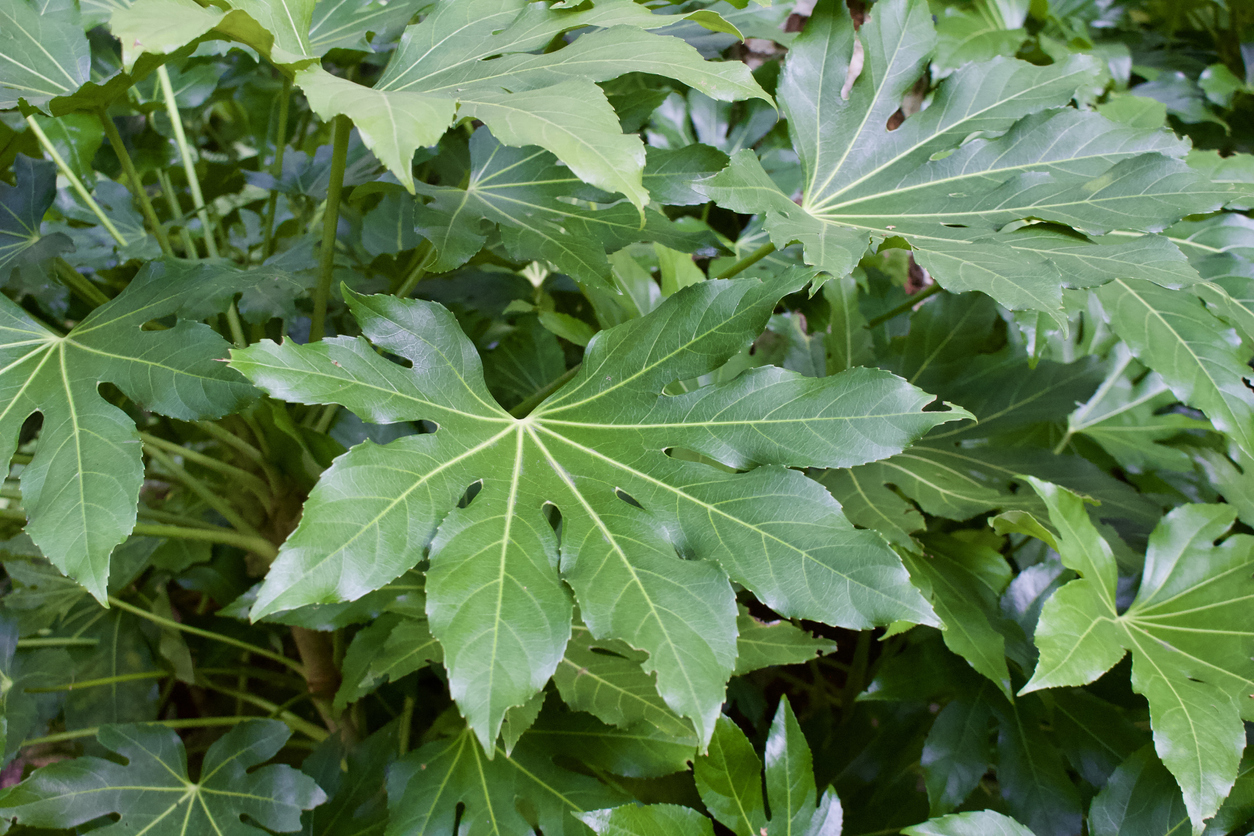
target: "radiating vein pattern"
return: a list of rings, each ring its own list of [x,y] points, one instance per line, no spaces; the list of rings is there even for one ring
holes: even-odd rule
[[[531,699],[563,663],[576,602],[590,636],[644,651],[641,664],[669,709],[691,721],[702,741],[710,737],[736,657],[737,611],[731,582],[745,586],[780,614],[860,629],[897,620],[936,623],[895,554],[877,534],[852,527],[826,489],[792,468],[855,465],[894,455],[939,424],[970,417],[960,408],[924,411],[933,398],[888,371],[860,369],[819,380],[768,367],[680,396],[662,395],[667,384],[713,372],[758,336],[780,297],[805,287],[813,271],[796,269],[775,278],[703,282],[678,292],[649,315],[597,334],[571,382],[522,420],[507,415],[488,395],[474,348],[449,312],[435,303],[346,293],[364,335],[305,346],[264,342],[234,353],[232,365],[271,394],[304,403],[340,403],[370,422],[427,421],[437,430],[382,445],[366,442],[335,461],[310,496],[300,524],[271,568],[252,612],[254,619],[308,604],[352,600],[429,560],[426,607],[459,707],[490,753],[507,710]],[[675,448],[702,454],[725,468],[675,458]]]

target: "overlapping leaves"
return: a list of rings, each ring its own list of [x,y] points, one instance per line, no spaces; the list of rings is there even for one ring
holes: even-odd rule
[[[507,708],[527,701],[556,670],[570,636],[571,588],[593,636],[622,639],[649,654],[644,669],[656,673],[660,695],[707,740],[735,659],[736,611],[729,579],[743,584],[780,614],[860,628],[897,619],[928,622],[933,618],[890,549],[875,534],[852,529],[826,491],[788,466],[855,464],[893,454],[935,425],[966,416],[961,410],[922,411],[930,397],[887,372],[859,369],[821,381],[769,367],[756,369],[728,383],[662,397],[664,385],[713,371],[760,332],[777,299],[809,281],[804,271],[763,283],[753,279],[705,282],[678,292],[652,314],[598,334],[573,381],[526,418],[514,419],[498,407],[484,388],[479,357],[446,310],[435,304],[384,297],[349,297],[358,321],[374,345],[410,362],[412,372],[380,357],[366,340],[340,338],[309,346],[263,343],[235,353],[233,365],[274,395],[296,402],[343,404],[370,422],[426,419],[439,426],[435,433],[356,447],[326,472],[264,584],[251,614],[256,618],[301,605],[355,599],[419,562],[429,545],[427,608],[432,633],[442,644],[453,694],[479,737],[491,745]],[[748,473],[737,474],[666,455],[669,447],[688,449]]]
[[[57,335],[6,298],[0,298],[0,443],[6,461],[11,457],[24,421],[36,411],[44,417],[36,454],[21,476],[22,504],[29,520],[27,533],[55,565],[104,600],[109,570],[109,554],[133,529],[143,473],[139,436],[130,417],[99,394],[100,383],[110,382],[143,407],[184,420],[221,416],[238,408],[254,394],[251,386],[221,362],[228,345],[215,331],[193,320],[215,312],[242,282],[245,273],[184,264],[153,262],[143,269],[121,295],[95,310],[66,335]],[[192,317],[164,330],[142,331],[144,324],[175,314]]]
[[[1242,534],[1229,535],[1217,546],[1236,518],[1235,508],[1224,505],[1184,505],[1169,513],[1151,535],[1139,591],[1131,606],[1122,612],[1116,605],[1117,566],[1109,543],[1093,528],[1077,495],[1034,479],[1030,482],[1049,506],[1049,519],[1057,533],[1055,544],[1065,564],[1082,576],[1061,588],[1045,604],[1034,636],[1041,656],[1027,690],[1090,683],[1131,651],[1133,687],[1148,698],[1157,754],[1179,782],[1195,833],[1201,833],[1204,820],[1214,814],[1231,788],[1245,744],[1243,720],[1251,718],[1250,694],[1254,692],[1254,666],[1248,653],[1254,634],[1249,625],[1247,602],[1254,586],[1254,539]]]
[[[189,781],[186,751],[174,730],[151,724],[112,725],[101,728],[97,737],[101,745],[125,758],[125,764],[97,757],[83,757],[42,767],[0,800],[0,816],[33,827],[67,829],[115,813],[121,818],[100,830],[101,834],[164,833],[235,836],[253,836],[265,832],[241,820],[244,816],[273,831],[288,832],[299,830],[301,811],[319,805],[327,797],[311,778],[283,764],[254,769],[277,753],[291,734],[281,722],[270,720],[249,720],[233,728],[211,746],[203,759],[199,781]]]
[[[807,262],[841,277],[850,272],[871,244],[896,236],[910,242],[917,260],[948,290],[982,290],[1010,309],[1048,312],[1061,322],[1062,287],[1087,287],[1120,275],[1139,275],[1147,262],[1161,263],[1167,272],[1146,277],[1175,286],[1189,279],[1169,266],[1184,261],[1169,243],[1157,238],[1089,239],[1117,229],[1156,232],[1187,213],[1216,209],[1224,203],[1232,187],[1212,183],[1178,159],[1188,148],[1169,132],[1116,124],[1099,115],[1063,107],[1094,72],[1087,57],[1044,66],[1003,58],[963,67],[941,83],[928,107],[889,131],[888,122],[925,68],[936,41],[928,4],[919,0],[887,0],[876,5],[856,35],[852,19],[836,2],[822,2],[789,53],[778,96],[806,174],[800,206],[774,185],[751,150],[737,152],[728,169],[701,186],[719,204],[740,212],[767,213],[767,229],[776,245],[801,241]],[[1047,229],[1015,230],[1021,221],[1045,221],[1075,228],[1082,235]],[[865,63],[850,81],[855,38],[861,45]]]

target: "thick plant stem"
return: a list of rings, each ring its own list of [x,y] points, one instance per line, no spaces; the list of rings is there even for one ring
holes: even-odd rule
[[[405,278],[395,294],[400,298],[408,298],[418,283],[425,275],[428,267],[433,261],[434,252],[429,241],[424,240],[419,246],[415,255],[415,265]]]
[[[320,341],[325,334],[325,322],[332,281],[336,235],[339,217],[339,208],[343,185],[351,123],[346,116],[335,117],[333,131],[333,146],[329,185],[324,213],[320,257],[319,281],[314,295],[314,309],[309,338],[310,343]]]
[[[195,540],[234,546],[257,554],[272,563],[279,551],[266,539],[242,534],[222,527],[206,528],[158,524],[138,523],[131,533],[139,536],[162,537]]]
[[[285,76],[280,97],[275,143],[275,155],[271,167],[271,174],[276,180],[281,176],[287,141],[286,131],[289,112],[289,105],[292,92],[292,79]],[[276,219],[278,192],[272,189],[267,204],[262,254],[263,260],[273,254],[273,236]]]
[[[26,122],[44,150],[56,165],[61,174],[69,181],[71,185],[88,207],[118,244],[122,246],[127,246],[128,242],[122,235],[96,202],[79,178],[74,173],[56,150],[33,116],[26,116]]]
[[[132,192],[139,202],[142,213],[163,254],[172,258],[173,254],[168,237],[157,216],[151,201],[144,187],[140,176],[116,126],[104,107],[99,107],[97,111],[97,116],[130,184]]]
[[[346,743],[356,740],[356,732],[346,712],[336,712],[333,705],[334,696],[341,683],[341,673],[335,661],[333,642],[330,634],[300,627],[292,627],[291,632],[304,667],[307,687],[313,703],[327,728],[333,732],[341,735]]]
[[[209,639],[241,649],[284,665],[299,674],[304,675],[303,666],[279,653],[211,631],[190,626],[155,614],[110,595],[108,601],[110,605],[150,621],[165,628],[172,629]]]
[[[767,243],[759,248],[749,255],[732,265],[726,270],[716,276],[715,279],[726,279],[734,277],[776,251],[776,246],[772,243]]]
[[[904,302],[890,310],[874,317],[866,323],[868,328],[872,328],[910,311],[922,301],[944,289],[938,284],[933,283],[919,292],[912,295]]]

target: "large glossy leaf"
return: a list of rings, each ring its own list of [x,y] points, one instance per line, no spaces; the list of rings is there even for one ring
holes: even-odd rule
[[[1098,290],[1097,294],[1114,330],[1126,343],[1136,357],[1159,374],[1179,399],[1203,411],[1216,427],[1227,434],[1248,454],[1254,454],[1254,392],[1248,384],[1250,352],[1242,346],[1234,334],[1194,296],[1169,292],[1153,283],[1137,279],[1120,279]]]
[[[1181,787],[1194,831],[1200,834],[1203,820],[1214,814],[1233,783],[1244,745],[1243,719],[1251,715],[1248,694],[1254,693],[1254,666],[1248,651],[1254,636],[1244,609],[1254,583],[1254,538],[1233,534],[1215,547],[1237,516],[1233,507],[1218,505],[1184,505],[1169,513],[1151,535],[1140,588],[1130,607],[1120,614],[1115,599],[1116,565],[1109,545],[1090,524],[1078,496],[1035,480],[1031,483],[1049,506],[1049,519],[1059,534],[1058,549],[1063,561],[1082,576],[1059,589],[1044,605],[1034,639],[1041,652],[1037,669],[1024,691],[1092,682],[1129,651],[1133,653],[1132,686],[1149,700],[1156,750]]]
[[[254,392],[247,382],[219,361],[226,355],[227,342],[206,326],[187,319],[166,330],[142,331],[144,324],[175,313],[199,318],[217,310],[248,274],[201,265],[153,262],[144,268],[123,294],[92,312],[64,337],[52,332],[6,298],[0,298],[0,441],[6,461],[12,455],[23,422],[35,411],[45,418],[34,458],[21,477],[23,507],[28,517],[27,533],[56,566],[79,581],[100,600],[105,599],[110,551],[132,531],[143,474],[139,438],[132,419],[99,395],[100,383],[113,383],[142,407],[185,420],[220,416],[239,408]]]
[[[767,213],[767,229],[777,246],[801,241],[807,262],[841,277],[849,272],[871,245],[894,235],[908,240],[918,260],[946,289],[984,291],[1008,308],[1046,311],[1061,321],[1061,288],[1102,283],[1119,275],[1141,275],[1137,264],[1155,260],[1152,249],[1183,266],[1171,243],[1154,239],[1125,248],[1126,238],[1114,244],[1042,230],[1012,232],[1015,222],[1036,220],[1064,224],[1094,236],[1118,229],[1156,232],[1185,214],[1219,207],[1233,187],[1213,184],[1178,159],[1188,148],[1168,132],[1118,125],[1097,114],[1063,108],[1077,88],[1092,79],[1095,67],[1084,57],[1042,67],[1003,57],[962,67],[941,84],[929,106],[890,131],[887,123],[925,67],[936,40],[928,4],[919,0],[889,0],[872,9],[857,34],[864,61],[851,84],[847,84],[854,47],[854,23],[839,3],[822,1],[790,51],[778,94],[806,174],[799,206],[770,180],[753,150],[738,151],[727,170],[701,185],[717,203],[740,212]]]
[[[0,4],[0,91],[0,109],[12,109],[23,103],[28,107],[45,110],[52,99],[73,94],[89,79],[90,51],[79,18],[77,4],[66,0],[45,0],[39,3],[28,0],[3,0]]]
[[[491,744],[506,709],[529,699],[557,668],[570,634],[571,602],[560,578],[573,589],[585,623],[597,638],[619,638],[649,654],[645,670],[657,672],[660,694],[708,740],[735,657],[735,609],[729,578],[743,584],[779,613],[859,628],[896,619],[932,620],[893,552],[875,534],[853,530],[825,490],[788,466],[857,463],[895,453],[935,425],[966,416],[961,410],[922,411],[930,397],[884,371],[857,369],[819,381],[767,366],[728,382],[675,396],[660,396],[663,385],[712,371],[757,336],[778,297],[807,283],[804,271],[765,283],[752,279],[700,283],[682,290],[648,316],[602,332],[589,345],[581,370],[568,385],[523,419],[513,419],[494,403],[483,384],[479,357],[446,310],[433,303],[351,295],[350,301],[365,334],[378,346],[409,361],[418,375],[380,357],[365,339],[336,339],[305,347],[264,342],[236,354],[233,365],[276,396],[309,403],[340,402],[368,421],[428,420],[439,429],[380,447],[367,442],[336,462],[312,494],[298,529],[285,545],[253,607],[254,618],[301,605],[355,599],[416,564],[429,544],[428,609],[433,633],[443,646],[453,694],[478,734]],[[748,471],[737,475],[666,455],[675,446]],[[544,515],[546,506],[561,512],[561,541]],[[452,510],[471,486],[481,486],[467,506]]]
[[[456,115],[484,121],[499,141],[510,146],[539,145],[556,155],[576,176],[607,191],[623,193],[639,208],[649,201],[641,180],[645,152],[638,138],[623,134],[611,105],[594,82],[610,80],[628,72],[647,72],[676,78],[718,99],[766,97],[742,64],[707,62],[681,39],[646,32],[675,21],[633,3],[613,0],[575,8],[548,8],[518,1],[473,0],[439,6],[418,24],[408,27],[382,77],[372,89],[345,82],[315,67],[301,72],[297,78],[315,111],[326,120],[340,113],[353,119],[368,146],[409,190],[415,188],[410,166],[415,149],[435,144]],[[531,54],[552,44],[557,34],[586,27],[597,27],[561,49]]]
[[[211,746],[203,759],[199,781],[189,780],[186,753],[175,731],[158,725],[140,724],[103,726],[97,734],[98,743],[125,759],[125,764],[92,756],[73,759],[42,767],[0,800],[0,815],[32,827],[68,829],[114,813],[121,818],[100,830],[101,834],[180,833],[190,836],[256,836],[264,831],[243,822],[242,815],[273,831],[290,832],[299,829],[301,812],[320,804],[327,797],[311,778],[286,765],[257,767],[276,754],[291,734],[281,722],[269,720],[249,720],[233,728]]]

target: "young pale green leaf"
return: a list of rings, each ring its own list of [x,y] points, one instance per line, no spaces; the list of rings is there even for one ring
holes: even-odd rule
[[[623,794],[590,777],[556,766],[552,758],[565,751],[532,744],[526,735],[508,755],[501,747],[488,759],[469,727],[454,736],[425,744],[398,761],[389,772],[387,781],[389,814],[386,836],[417,833],[482,835],[533,832],[533,827],[519,812],[519,800],[525,800],[538,819],[540,830],[547,836],[575,836],[586,831],[575,815],[620,804],[627,800]]]
[[[973,812],[967,812],[940,817],[921,824],[905,828],[901,832],[907,836],[1037,836],[1032,831],[1011,817],[989,810]]]
[[[411,362],[418,376],[380,357],[364,339],[336,339],[304,347],[263,343],[236,353],[233,365],[276,396],[307,403],[340,402],[368,421],[427,420],[438,424],[437,433],[356,447],[327,471],[257,598],[253,618],[301,605],[355,599],[417,563],[430,543],[428,606],[432,632],[443,645],[453,693],[478,734],[492,742],[506,708],[529,700],[557,668],[570,634],[571,602],[559,578],[559,541],[541,509],[551,503],[562,512],[560,574],[575,592],[585,622],[596,638],[620,638],[650,654],[644,670],[658,674],[658,689],[671,708],[694,721],[702,740],[708,739],[735,657],[735,609],[728,575],[783,615],[861,627],[901,618],[928,622],[932,616],[886,543],[849,525],[824,490],[787,466],[858,463],[897,452],[929,429],[966,413],[922,411],[930,398],[887,372],[859,369],[819,381],[766,366],[730,382],[672,397],[659,396],[664,384],[712,371],[759,333],[778,297],[807,283],[804,271],[765,284],[754,279],[708,282],[683,289],[648,316],[602,332],[589,345],[581,370],[567,386],[521,421],[504,413],[485,391],[478,355],[445,309],[432,303],[349,296],[363,331],[378,346]],[[762,466],[738,475],[665,455],[671,446],[691,449],[735,467]],[[449,511],[472,485],[483,486],[467,506]]]
[[[629,805],[609,809],[597,810],[578,815],[579,820],[590,827],[598,836],[668,836],[679,833],[701,836],[714,836],[713,826],[710,820],[691,808],[669,804],[655,804],[647,806]]]
[[[1247,694],[1254,693],[1254,666],[1247,651],[1253,635],[1242,607],[1254,583],[1254,538],[1234,534],[1215,547],[1235,519],[1236,511],[1227,505],[1185,505],[1169,513],[1152,533],[1138,596],[1124,613],[1117,615],[1114,598],[1114,561],[1108,545],[1089,524],[1078,499],[1055,488],[1033,484],[1051,504],[1050,520],[1063,536],[1058,545],[1064,561],[1085,575],[1056,592],[1044,606],[1035,636],[1041,654],[1036,673],[1024,690],[1082,684],[1097,677],[1130,650],[1133,655],[1132,685],[1149,701],[1156,750],[1180,785],[1195,833],[1200,833],[1203,821],[1215,813],[1234,781],[1245,740],[1241,721],[1252,713]]]
[[[73,94],[89,80],[90,50],[80,22],[77,4],[60,0],[48,3],[37,3],[30,0],[3,0],[0,4],[0,63],[0,109],[13,109],[21,104],[47,112],[51,99]]]
[[[1249,354],[1215,316],[1195,297],[1168,291],[1152,283],[1137,279],[1119,279],[1097,290],[1096,294],[1110,319],[1111,327],[1127,344],[1137,359],[1160,374],[1180,400],[1202,410],[1217,428],[1226,434],[1248,454],[1254,454],[1254,396],[1245,380],[1249,373]]]
[[[144,323],[172,314],[208,315],[243,282],[248,273],[204,265],[152,262],[139,273],[124,293],[91,313],[64,337],[54,334],[6,298],[0,298],[0,445],[10,458],[24,420],[38,410],[45,418],[34,460],[21,474],[22,505],[29,519],[28,534],[55,565],[104,601],[111,552],[133,529],[143,472],[139,439],[132,420],[98,393],[99,384],[108,381],[146,408],[183,420],[215,417],[234,411],[255,393],[246,381],[219,361],[226,355],[227,343],[208,327],[185,319],[169,330],[142,331]]]
[[[956,291],[981,290],[1011,309],[1045,311],[1061,321],[1061,289],[1074,281],[1084,286],[1128,274],[1156,248],[1169,252],[1168,242],[1125,247],[1080,239],[1073,244],[1061,237],[997,231],[1023,219],[1051,221],[1097,235],[1121,228],[1156,232],[1185,214],[1219,207],[1231,194],[1231,185],[1215,185],[1179,160],[1188,147],[1168,132],[1116,124],[1095,113],[1059,109],[1095,72],[1090,60],[1079,57],[1043,67],[1005,58],[964,66],[943,82],[928,107],[890,131],[886,123],[923,70],[936,40],[928,4],[919,0],[893,0],[874,7],[856,36],[865,57],[852,83],[846,84],[855,41],[853,20],[834,2],[820,3],[790,51],[778,94],[806,174],[802,200],[797,206],[768,177],[753,151],[739,151],[728,169],[700,186],[718,204],[739,212],[768,214],[767,228],[777,246],[801,241],[807,262],[838,276],[847,275],[871,243],[893,236],[905,237],[918,259],[943,286]]]
[[[375,87],[368,89],[311,67],[296,77],[316,113],[324,119],[343,114],[353,118],[366,143],[409,191],[415,188],[410,162],[417,148],[436,143],[456,114],[484,121],[499,141],[510,146],[537,145],[555,154],[577,177],[607,191],[624,194],[640,211],[649,199],[641,178],[646,155],[638,137],[622,133],[617,116],[597,83],[631,72],[647,72],[674,78],[719,99],[768,98],[740,62],[708,62],[682,39],[647,32],[676,21],[625,0],[613,0],[575,9],[539,7],[522,1],[468,0],[439,6],[422,21],[407,28],[396,51]],[[557,35],[586,27],[597,27],[559,49],[549,50]]]
[[[198,783],[188,779],[186,751],[175,731],[158,725],[138,724],[104,726],[96,736],[101,745],[125,759],[125,764],[96,757],[73,758],[40,768],[0,800],[0,815],[31,827],[67,829],[113,813],[121,817],[116,823],[103,829],[102,833],[178,832],[188,834],[254,836],[262,831],[240,821],[245,815],[271,831],[288,832],[299,830],[301,812],[321,804],[327,797],[311,778],[286,765],[259,766],[279,751],[291,733],[281,722],[270,720],[248,720],[234,727],[210,747],[204,758]]]
[[[841,804],[834,791],[829,789],[816,803],[816,790],[810,749],[785,697],[777,710],[766,742],[765,765],[766,799],[770,807],[770,820],[766,815],[759,774],[761,763],[747,738],[729,718],[720,716],[708,753],[694,761],[694,777],[703,802],[715,819],[739,836],[840,836],[842,825]]]

